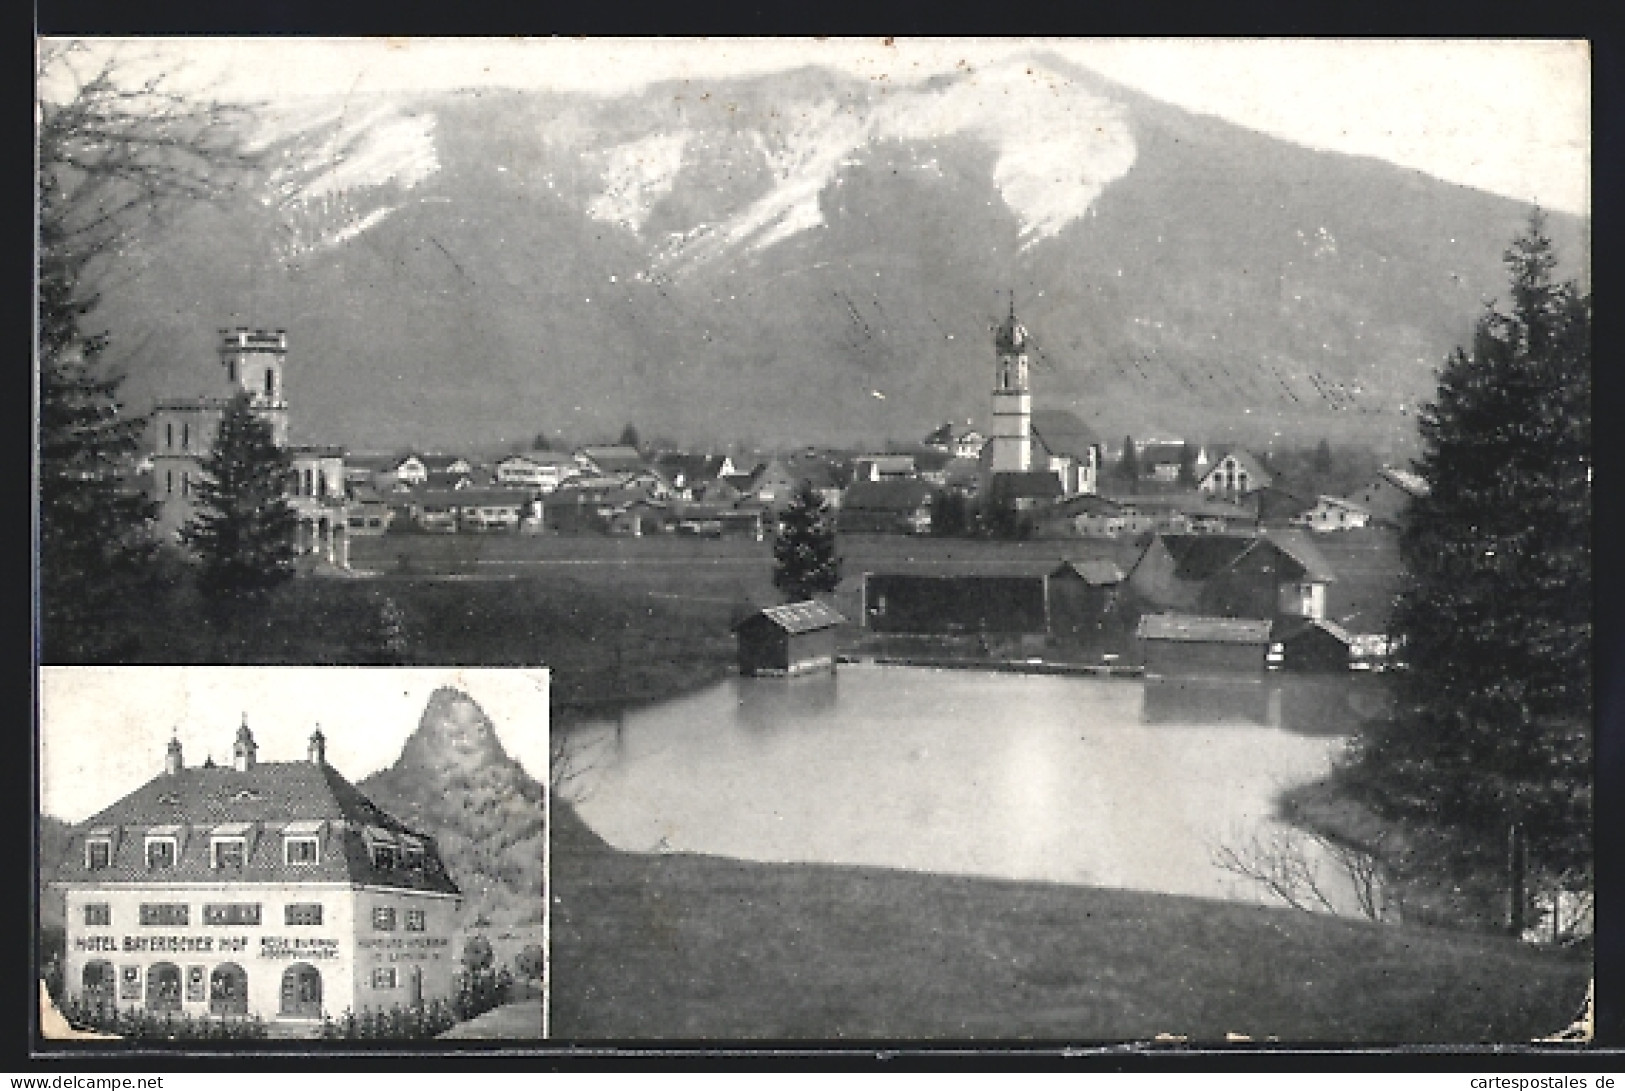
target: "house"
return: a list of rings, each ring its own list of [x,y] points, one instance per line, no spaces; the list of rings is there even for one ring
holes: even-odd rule
[[[467,471],[450,471],[430,470],[420,487],[432,490],[457,490],[475,487],[476,483],[473,474]]]
[[[1241,449],[1233,449],[1216,460],[1211,468],[1198,482],[1198,489],[1206,495],[1238,498],[1272,484],[1274,476],[1255,455]]]
[[[1045,470],[1041,471],[996,473],[989,475],[987,495],[983,497],[984,510],[993,510],[1007,504],[1018,511],[1030,511],[1049,506],[1062,496],[1062,484],[1056,474]]]
[[[1104,496],[1087,494],[1081,494],[1061,500],[1056,507],[1056,515],[1076,536],[1115,538],[1125,533],[1125,522],[1120,503]]]
[[[426,488],[414,492],[410,518],[421,531],[451,533],[461,531],[517,531],[524,520],[537,518],[540,501],[525,491],[516,489]]]
[[[923,444],[927,448],[946,453],[955,458],[977,459],[987,438],[967,425],[962,431],[949,422],[934,431],[924,439]]]
[[[1167,613],[1141,616],[1135,634],[1148,683],[1163,680],[1262,681],[1271,639],[1271,622],[1259,619]]]
[[[416,455],[408,455],[394,461],[385,472],[401,487],[413,487],[424,484],[427,479],[428,471],[422,460]]]
[[[347,508],[347,521],[348,531],[351,536],[377,536],[385,533],[393,521],[395,513],[389,500],[375,489],[368,487],[354,490]]]
[[[627,445],[596,445],[580,447],[572,455],[584,474],[607,475],[638,472],[645,469],[647,464],[641,453],[634,447]]]
[[[979,490],[982,473],[978,459],[974,457],[956,456],[944,465],[942,469],[943,485],[947,490],[966,497],[975,496]]]
[[[1257,535],[1157,533],[1130,570],[1127,581],[1138,599],[1157,611],[1208,616],[1271,619],[1282,616],[1324,618],[1326,585],[1334,579],[1329,566],[1300,530]]]
[[[394,470],[398,460],[391,455],[360,455],[350,454],[345,457],[344,475],[346,487],[352,491],[365,489],[386,490],[395,487]]]
[[[457,454],[422,454],[419,459],[425,471],[425,484],[436,475],[453,476],[465,475],[472,476],[475,472],[475,466],[466,458]]]
[[[1035,469],[1047,469],[1061,479],[1063,495],[1092,494],[1098,491],[1099,476],[1104,451],[1098,437],[1074,414],[1066,410],[1032,410],[1030,419],[1032,464]]]
[[[1316,507],[1315,493],[1311,490],[1277,477],[1271,483],[1238,498],[1237,501],[1251,506],[1259,524],[1278,527],[1301,525],[1302,517]],[[1215,494],[1216,498],[1227,494]]]
[[[917,476],[916,457],[912,454],[898,453],[860,455],[853,459],[853,482],[874,482],[907,479]]]
[[[844,533],[894,533],[927,534],[931,527],[931,507],[934,496],[933,488],[923,481],[906,479],[881,481],[857,480],[846,490],[838,519],[839,529]]]
[[[1137,449],[1137,463],[1141,476],[1162,483],[1171,484],[1177,482],[1185,450],[1184,441],[1148,441]]]
[[[1417,474],[1399,468],[1383,467],[1368,485],[1353,493],[1348,499],[1365,509],[1372,523],[1384,526],[1398,526],[1408,506],[1413,499],[1429,495],[1429,484]]]
[[[719,480],[725,471],[732,472],[731,460],[726,456],[717,456],[668,452],[658,455],[652,464],[669,482],[675,496],[682,499],[696,499],[696,491],[702,491]]]
[[[1355,529],[1366,527],[1370,521],[1370,512],[1360,504],[1339,497],[1320,495],[1312,508],[1293,517],[1290,521],[1293,525],[1303,526],[1312,531],[1321,533]]]
[[[185,766],[179,741],[170,740],[161,774],[78,826],[54,882],[66,899],[64,986],[83,1001],[170,1017],[261,1018],[295,1036],[315,1030],[324,1013],[405,1007],[454,996],[459,963],[454,920],[461,898],[433,839],[380,809],[328,762],[321,729],[311,734],[305,761],[261,762],[246,718],[236,734],[231,765]]]
[[[760,610],[735,625],[739,672],[746,676],[790,675],[835,669],[835,628],[846,620],[831,607],[816,601],[802,601]]]
[[[558,488],[564,480],[579,473],[579,468],[571,457],[545,452],[533,452],[528,454],[512,454],[498,461],[494,468],[494,483],[499,486],[537,489],[544,492],[550,492]]]

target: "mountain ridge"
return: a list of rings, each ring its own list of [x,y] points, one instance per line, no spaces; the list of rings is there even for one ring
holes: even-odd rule
[[[986,327],[1003,313],[1010,288],[1035,341],[1034,404],[1073,409],[1102,435],[1188,434],[1207,441],[1325,438],[1404,450],[1437,367],[1504,283],[1499,254],[1526,219],[1528,207],[1364,157],[1310,149],[1168,105],[1056,57],[1039,57],[896,88],[812,67],[777,76],[662,83],[620,98],[501,92],[430,92],[358,112],[401,140],[401,163],[422,165],[431,140],[435,169],[346,189],[324,182],[296,201],[201,208],[157,246],[102,312],[129,362],[131,403],[214,387],[214,328],[239,322],[288,328],[294,439],[369,449],[523,444],[544,430],[578,441],[617,434],[625,422],[696,444],[910,441],[946,420],[985,419],[993,354]],[[1553,213],[1551,230],[1571,268],[1584,268],[1586,220]],[[1051,111],[1025,129],[996,96],[1010,91]],[[1072,129],[1111,114],[1124,131],[1091,144]],[[1094,150],[1052,159],[1065,184],[1041,184],[1051,145]],[[310,138],[321,147],[380,139],[376,132]],[[307,234],[294,260],[278,256],[278,238]]]

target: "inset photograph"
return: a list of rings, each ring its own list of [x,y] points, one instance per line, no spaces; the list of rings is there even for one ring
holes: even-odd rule
[[[418,1041],[441,1038],[539,1039],[544,1033],[546,923],[545,876],[548,671],[542,670],[148,667],[46,668],[41,671],[40,967],[51,1004],[42,1025],[127,1039],[198,1040],[222,1044],[274,1039]]]

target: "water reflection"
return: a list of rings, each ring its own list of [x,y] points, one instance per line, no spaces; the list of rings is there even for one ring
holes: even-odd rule
[[[1232,682],[1174,679],[1148,679],[1144,682],[1143,723],[1157,725],[1207,725],[1235,722],[1279,726],[1281,722],[1281,693],[1278,687],[1268,686],[1261,680]]]
[[[612,845],[635,851],[692,851],[756,860],[861,864],[1022,879],[1040,879],[1269,902],[1276,900],[1256,883],[1215,864],[1215,854],[1227,844],[1271,843],[1284,827],[1272,817],[1278,792],[1326,773],[1354,719],[1348,688],[1274,677],[1231,713],[1218,707],[1213,694],[1187,689],[1157,693],[1134,681],[852,665],[831,674],[791,679],[733,679],[584,733],[605,740],[578,792],[582,818]]]

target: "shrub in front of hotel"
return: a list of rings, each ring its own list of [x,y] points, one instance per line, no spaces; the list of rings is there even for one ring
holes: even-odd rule
[[[452,1004],[441,1000],[435,1000],[421,1005],[406,1007],[395,1005],[387,1009],[363,1008],[360,1013],[348,1011],[336,1019],[324,1016],[321,1032],[322,1039],[345,1040],[417,1040],[434,1038],[454,1026],[460,1019]]]
[[[91,1030],[114,1034],[124,1039],[214,1041],[266,1039],[268,1035],[267,1025],[258,1017],[226,1018],[196,1017],[169,1013],[159,1014],[133,1007],[121,1010],[116,1005],[103,1001],[86,1000],[78,996],[69,996],[62,1005],[62,1013],[72,1027],[83,1030]]]
[[[475,970],[465,970],[458,973],[456,981],[456,991],[451,1003],[459,1021],[470,1019],[510,1001],[513,990],[514,978],[506,968],[493,971],[489,966]]]

